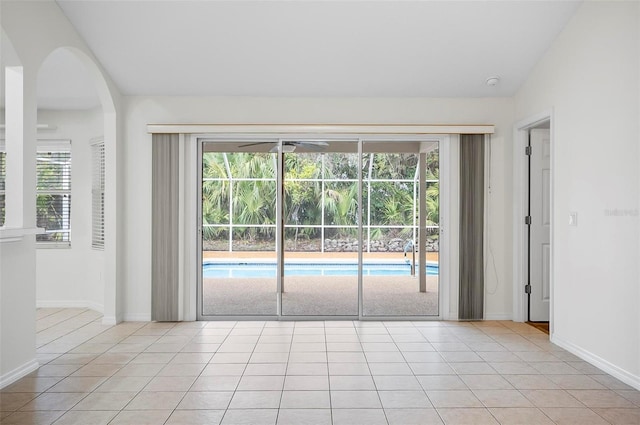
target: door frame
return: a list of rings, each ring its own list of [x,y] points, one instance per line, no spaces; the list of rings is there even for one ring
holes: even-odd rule
[[[450,222],[450,193],[449,170],[451,162],[449,134],[387,134],[383,135],[369,134],[356,135],[352,134],[267,134],[216,133],[212,134],[190,134],[195,149],[190,151],[197,154],[189,159],[192,179],[196,181],[197,187],[188,201],[193,204],[197,216],[192,230],[185,229],[195,236],[195,247],[196,255],[192,257],[196,265],[195,270],[202,265],[201,236],[202,224],[200,194],[202,159],[202,145],[205,140],[238,141],[267,137],[281,144],[283,140],[294,138],[315,140],[324,139],[357,139],[358,153],[362,156],[361,147],[363,142],[381,140],[390,142],[414,141],[423,142],[437,141],[439,146],[440,180],[440,252],[439,267],[438,315],[428,316],[366,316],[362,314],[362,275],[359,276],[359,289],[358,294],[359,314],[352,316],[308,316],[258,315],[246,316],[239,315],[216,316],[202,315],[202,274],[196,271],[195,285],[185,285],[184,289],[195,290],[195,295],[192,291],[186,295],[195,301],[195,320],[368,320],[441,320],[450,318],[449,304],[450,292],[450,258],[448,226]],[[278,303],[282,294],[278,293]],[[281,252],[278,258],[285,254]],[[362,256],[360,252],[359,264]],[[359,184],[363,183],[360,177]]]
[[[550,128],[550,161],[551,165],[550,186],[550,206],[551,210],[550,221],[550,327],[550,335],[553,335],[554,295],[554,248],[555,244],[554,227],[554,200],[555,150],[554,111],[550,109],[517,122],[514,126],[513,173],[514,182],[513,189],[513,321],[524,323],[527,319],[527,295],[525,291],[527,272],[527,246],[528,242],[527,229],[524,219],[528,210],[528,161],[524,151],[529,142],[528,138],[529,130],[548,120]]]

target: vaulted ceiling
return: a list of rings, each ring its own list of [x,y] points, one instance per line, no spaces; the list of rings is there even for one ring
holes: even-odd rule
[[[471,97],[512,96],[524,82],[532,69],[580,5],[575,1],[273,1],[133,1],[57,0],[58,4],[120,89],[124,95],[178,95],[311,97]],[[89,104],[83,94],[89,91],[81,77],[70,71],[73,58],[52,56],[42,70],[40,94],[54,108],[56,97],[67,100],[59,103],[68,107],[71,100],[76,98],[78,106]],[[485,79],[492,76],[500,76],[499,85],[488,86]]]

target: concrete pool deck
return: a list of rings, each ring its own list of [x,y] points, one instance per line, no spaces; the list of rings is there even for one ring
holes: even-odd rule
[[[285,291],[283,295],[283,314],[294,316],[357,316],[358,312],[357,279],[352,276],[291,276],[284,281]],[[364,314],[370,316],[418,316],[438,314],[438,276],[427,276],[427,293],[418,292],[418,279],[408,276],[364,276],[363,281],[363,300]],[[219,278],[203,280],[203,314],[208,315],[276,315],[276,278]]]

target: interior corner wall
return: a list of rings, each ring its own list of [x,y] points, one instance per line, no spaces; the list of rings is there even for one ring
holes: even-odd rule
[[[151,137],[146,131],[147,124],[156,123],[268,123],[385,124],[470,124],[487,123],[496,125],[496,134],[492,136],[493,157],[492,162],[491,229],[491,243],[496,265],[496,273],[489,273],[486,286],[494,292],[487,295],[486,317],[490,319],[510,319],[512,315],[511,260],[511,175],[513,98],[452,99],[402,98],[260,98],[236,97],[232,98],[210,97],[124,97],[123,102],[125,121],[126,229],[126,250],[128,258],[126,262],[125,320],[148,320],[151,315]]]
[[[553,110],[552,134],[553,204],[553,328],[552,341],[640,389],[640,323],[637,306],[640,301],[639,244],[640,142],[639,119],[640,2],[597,2],[585,1],[558,37],[515,97],[516,119],[522,120],[546,110]],[[577,227],[567,225],[569,212],[578,212]]]
[[[90,308],[102,313],[104,302],[104,251],[91,249],[92,221],[92,197],[91,193],[92,175],[91,141],[103,135],[103,115],[101,107],[87,111],[62,111],[38,110],[38,122],[56,126],[54,131],[38,132],[38,139],[71,139],[72,168],[71,197],[71,246],[67,248],[37,248],[36,253],[36,306],[41,307],[67,307]]]

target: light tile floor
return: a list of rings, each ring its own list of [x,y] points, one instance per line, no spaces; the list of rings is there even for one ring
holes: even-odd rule
[[[102,326],[100,314],[85,309],[38,309],[37,344],[41,369],[0,391],[0,423],[5,424],[269,424],[402,425],[421,424],[640,424],[640,393],[549,342],[548,336],[527,325],[510,322],[362,322],[340,321],[314,322],[237,322],[125,323],[115,326]]]

